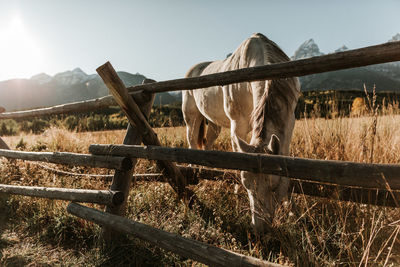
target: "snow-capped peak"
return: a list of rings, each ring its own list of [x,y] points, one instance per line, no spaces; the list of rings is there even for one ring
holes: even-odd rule
[[[88,75],[79,68],[76,68],[71,71],[68,71],[56,74],[54,77],[55,80],[62,85],[71,85],[75,84],[84,83],[90,79],[90,76]]]
[[[323,53],[321,53],[318,46],[314,41],[313,39],[308,39],[310,40],[305,41],[295,52],[292,58],[295,59],[299,59],[306,58],[323,55]]]
[[[334,51],[335,53],[340,52],[342,52],[348,50],[348,47],[344,45],[342,45],[342,46]]]
[[[398,33],[392,37],[388,42],[391,42],[400,41],[400,33]]]

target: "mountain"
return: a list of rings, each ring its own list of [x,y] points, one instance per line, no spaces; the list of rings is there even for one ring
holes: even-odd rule
[[[398,33],[392,37],[388,42],[400,41],[400,33]]]
[[[86,100],[101,97],[109,94],[108,90],[100,77],[96,74],[88,75],[78,67],[74,69],[60,73],[53,76],[43,73],[38,74],[28,79],[14,79],[0,82],[0,107],[4,107],[7,111],[28,109],[40,107],[45,107],[72,102]],[[370,90],[376,84],[376,91],[389,91],[400,92],[400,62],[389,63],[311,75],[300,77],[300,81],[302,86],[302,91],[321,90],[362,90],[365,83]],[[323,55],[315,41],[310,39],[301,44],[295,52],[291,59],[300,59]],[[169,104],[175,102],[181,102],[181,91],[167,93],[156,94],[155,105]],[[117,72],[127,87],[140,84],[146,77],[139,73],[133,74],[121,71]],[[396,41],[400,41],[400,32],[391,38],[388,42]],[[344,44],[333,52],[340,52],[349,50]]]
[[[343,45],[334,51],[335,53],[340,52],[342,52],[348,50],[348,47],[344,45]]]
[[[344,90],[348,91],[357,90],[363,90],[364,83],[370,91],[376,84],[376,91],[387,91],[400,92],[400,62],[392,62],[389,63],[374,65],[363,67],[316,74],[300,77],[301,87],[301,91],[315,91],[338,90]],[[309,39],[300,45],[291,58],[292,60],[308,58],[311,57],[325,55],[320,50],[314,39]],[[181,102],[181,91],[177,91],[169,93],[175,97]],[[345,51],[350,49],[345,45],[343,45],[335,50],[334,51],[335,53]],[[398,33],[387,42],[396,41],[400,41],[400,33]],[[156,98],[157,103],[160,101]]]
[[[16,110],[22,110],[40,107],[47,107],[72,102],[86,100],[105,96],[109,94],[108,88],[104,84],[101,78],[96,74],[88,75],[79,68],[57,74],[53,76],[43,73],[38,74],[28,79],[14,79],[0,82],[0,106],[4,107],[7,111]],[[139,73],[133,74],[121,71],[117,73],[127,87],[141,84],[146,77]],[[159,104],[160,100],[162,104],[181,101],[168,93],[157,94],[155,104]]]
[[[301,91],[322,90],[320,91],[331,90],[362,90],[364,83],[369,90],[376,86],[376,91],[389,91],[400,92],[400,62],[392,62],[390,63],[380,64],[363,67],[316,74],[300,77],[301,87]],[[322,55],[317,44],[316,44],[312,38],[300,45],[291,59],[299,59]],[[396,34],[387,42],[400,41],[400,34]],[[334,51],[335,52],[341,52],[349,49],[344,45]]]
[[[323,53],[321,53],[318,46],[313,39],[309,39],[302,44],[300,46],[295,52],[292,58],[294,60],[306,58],[323,55]]]

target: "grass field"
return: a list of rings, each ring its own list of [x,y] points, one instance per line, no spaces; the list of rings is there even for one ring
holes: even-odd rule
[[[400,215],[397,209],[355,204],[308,197],[301,195],[293,196],[287,205],[278,210],[271,232],[259,239],[252,234],[247,196],[245,190],[228,181],[203,181],[193,189],[210,210],[209,214],[200,213],[198,209],[190,210],[175,199],[173,191],[167,184],[156,182],[136,182],[130,190],[128,212],[129,218],[187,237],[256,257],[293,266],[394,266],[400,264]],[[66,214],[66,202],[0,195],[0,266],[7,266],[102,266],[147,265],[190,266],[199,264],[162,250],[132,237],[127,237],[123,246],[110,251],[104,251],[100,240],[101,230],[98,226]],[[390,114],[376,117],[297,120],[291,147],[291,156],[324,159],[346,160],[359,162],[400,163],[400,115]],[[109,170],[78,167],[73,168],[52,164],[2,160],[0,182],[7,184],[97,189],[107,189],[110,183],[98,177],[60,175],[53,172],[47,168],[57,169],[75,173],[112,174]],[[41,135],[25,135],[4,137],[5,141],[13,148],[32,151],[65,151],[87,153],[91,143],[122,143],[125,131],[114,131],[75,133],[63,129],[51,128]],[[163,145],[187,147],[184,127],[156,129]],[[215,143],[215,149],[230,150],[229,132],[225,130]],[[154,163],[139,159],[136,173],[156,172]],[[101,205],[89,205],[101,209]]]

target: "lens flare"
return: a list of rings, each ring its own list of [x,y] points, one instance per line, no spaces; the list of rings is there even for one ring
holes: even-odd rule
[[[37,42],[25,26],[23,21],[19,15],[14,15],[7,25],[0,25],[0,80],[14,78],[26,78],[43,71],[43,67],[44,63],[43,56],[41,49]]]

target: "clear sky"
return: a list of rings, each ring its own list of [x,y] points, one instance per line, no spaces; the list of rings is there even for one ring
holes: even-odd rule
[[[202,61],[221,59],[231,52],[245,39],[255,32],[261,32],[274,41],[290,56],[305,40],[313,38],[323,53],[331,52],[344,44],[351,49],[385,42],[400,31],[400,0],[356,0],[352,1],[336,0],[273,1],[261,0],[154,0],[132,1],[102,0],[0,0],[0,80],[15,78],[28,78],[43,71],[49,75],[79,67],[89,74],[95,73],[97,67],[109,60],[116,69],[134,73],[139,72],[158,81],[183,77],[186,71],[193,65]]]

